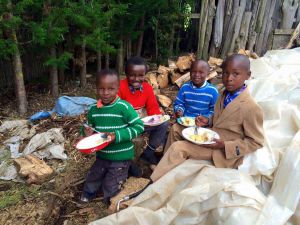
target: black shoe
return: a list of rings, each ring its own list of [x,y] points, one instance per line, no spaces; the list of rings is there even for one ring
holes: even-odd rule
[[[138,177],[142,177],[143,173],[142,169],[137,165],[132,162],[130,166],[129,167],[129,172],[128,170],[129,176]]]
[[[148,148],[146,148],[146,149],[142,154],[140,157],[140,158],[150,164],[152,164],[157,165],[159,161],[159,159],[155,156],[155,152],[152,150]]]

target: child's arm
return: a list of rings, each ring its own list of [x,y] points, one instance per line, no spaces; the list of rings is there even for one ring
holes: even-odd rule
[[[93,134],[94,132],[91,128],[87,128],[83,126],[82,126],[80,130],[80,134],[83,136],[89,136]],[[91,110],[89,110],[87,116],[88,124],[90,127],[94,127],[94,121],[93,119]]]
[[[144,125],[143,123],[134,109],[129,105],[128,104],[128,108],[124,114],[125,114],[124,117],[128,126],[125,128],[119,129],[115,131],[115,142],[118,143],[132,140],[132,139],[137,137],[139,135],[144,131]]]
[[[263,114],[262,110],[258,107],[252,107],[252,109],[247,109],[247,115],[244,111],[245,118],[243,122],[244,135],[244,139],[239,139],[232,141],[225,141],[225,154],[227,159],[230,159],[238,157],[243,156],[248,153],[255,151],[258,149],[263,147],[264,140],[263,129]]]
[[[174,106],[174,113],[177,114],[181,114],[182,117],[184,114],[185,108],[184,91],[182,87],[179,91],[177,96],[173,104]]]

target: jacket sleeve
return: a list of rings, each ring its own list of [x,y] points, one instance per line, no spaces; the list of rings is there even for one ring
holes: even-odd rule
[[[184,95],[184,91],[183,87],[181,88],[180,89],[173,104],[174,106],[174,111],[175,113],[180,110],[184,113],[185,111],[185,104]]]
[[[239,158],[239,157],[243,156],[248,153],[254,152],[258,149],[263,147],[264,140],[263,127],[263,113],[260,107],[256,106],[251,109],[247,109],[247,115],[244,111],[245,118],[242,125],[243,125],[244,135],[244,139],[239,139],[232,141],[225,141],[225,154],[227,159]]]
[[[159,105],[156,98],[154,94],[154,92],[151,86],[149,86],[146,91],[147,91],[148,96],[145,104],[147,113],[148,116],[155,115],[160,115],[161,113],[159,107]]]
[[[115,142],[118,143],[125,142],[129,141],[138,136],[144,131],[144,125],[142,121],[135,110],[131,107],[133,106],[128,105],[128,108],[125,113],[124,111],[125,124],[126,122],[128,126],[125,128],[119,129],[115,131]]]

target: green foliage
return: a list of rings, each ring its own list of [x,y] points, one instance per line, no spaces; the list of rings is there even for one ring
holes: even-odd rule
[[[46,66],[57,66],[58,68],[62,68],[66,69],[67,67],[68,61],[72,58],[72,54],[68,52],[65,52],[63,53],[59,56],[55,58],[52,57],[48,58],[46,62],[45,63]]]

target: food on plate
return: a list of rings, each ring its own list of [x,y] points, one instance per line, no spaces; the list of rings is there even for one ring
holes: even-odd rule
[[[181,121],[184,126],[194,126],[195,124],[195,120],[196,119],[187,117],[183,117],[182,116]]]
[[[213,135],[208,132],[204,132],[202,133],[196,134],[192,134],[189,136],[192,140],[200,143],[205,142],[212,141],[213,137]]]

